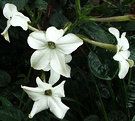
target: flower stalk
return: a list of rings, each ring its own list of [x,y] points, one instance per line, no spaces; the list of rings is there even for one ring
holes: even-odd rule
[[[111,50],[115,52],[117,52],[117,50],[116,45],[108,44],[104,43],[91,40],[81,35],[76,35],[84,41],[89,43],[93,45],[95,45],[99,47],[103,48],[107,50]]]
[[[30,25],[28,25],[28,29],[32,31],[39,31],[39,30],[35,28]]]

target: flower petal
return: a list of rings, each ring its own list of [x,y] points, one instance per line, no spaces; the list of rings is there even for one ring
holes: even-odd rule
[[[49,80],[49,84],[53,85],[54,84],[60,79],[60,74],[56,72],[52,69],[51,68]]]
[[[118,52],[113,56],[113,59],[117,61],[121,61],[125,60],[122,55]]]
[[[52,56],[51,53],[51,52],[47,47],[46,49],[40,50],[35,51],[32,55],[31,58],[31,65],[33,68],[38,70],[46,68],[48,65],[50,60],[50,56]]]
[[[36,82],[38,86],[38,88],[42,88],[44,91],[50,89],[52,89],[52,85],[47,83],[42,82],[40,78],[38,76],[36,79]]]
[[[50,62],[51,68],[58,73],[65,76],[67,75],[67,70],[65,62],[65,55],[56,50],[57,51],[53,51],[52,58]]]
[[[66,63],[69,63],[72,59],[72,58],[71,54],[67,55],[66,54],[65,59]]]
[[[134,65],[134,61],[129,59],[127,59],[128,63],[129,63],[129,67],[132,68]]]
[[[28,28],[28,23],[26,22],[30,21],[28,17],[25,17],[22,13],[18,12],[14,14],[13,13],[12,19],[10,21],[11,25],[14,26],[19,26],[23,28],[23,30],[27,30]]]
[[[48,97],[44,98],[43,98],[39,100],[34,102],[32,109],[29,115],[29,118],[33,118],[33,116],[39,112],[44,111],[42,110],[48,109],[48,98],[47,100]]]
[[[123,79],[126,75],[128,72],[129,68],[129,64],[126,60],[124,61],[120,61],[119,64],[120,67],[118,76],[119,76],[120,79]]]
[[[58,39],[62,37],[64,33],[64,30],[62,29],[59,30],[52,26],[53,27],[49,27],[46,31],[46,36],[48,41],[51,41],[55,43]]]
[[[83,44],[83,42],[80,38],[75,35],[71,33],[68,34],[62,37],[56,42],[56,46],[60,52],[64,53],[65,54],[69,54],[76,50],[79,46]]]
[[[130,51],[126,50],[122,50],[124,51],[120,51],[119,53],[124,59],[128,59],[128,58],[130,55]]]
[[[52,90],[54,98],[55,97],[65,97],[64,88],[65,81],[63,81],[57,86],[55,86]]]
[[[49,99],[49,103],[50,111],[57,117],[61,119],[63,119],[67,111],[68,109],[69,111],[69,107],[68,107],[64,104],[62,103],[60,98],[58,97],[53,97]]]
[[[118,41],[120,37],[120,35],[119,30],[113,27],[110,27],[109,30],[109,32],[115,36]]]
[[[37,87],[34,88],[34,87],[21,86],[22,89],[23,87],[23,89],[29,96],[33,101],[36,101],[42,98],[44,93],[44,89]]]
[[[3,11],[4,16],[8,19],[10,20],[13,14],[17,12],[17,7],[13,4],[6,3],[8,4],[5,4]]]
[[[126,37],[124,36],[126,36],[126,32],[123,32],[120,39],[120,42],[117,43],[123,47],[120,49],[125,50],[129,49],[129,43]]]
[[[35,31],[37,32],[32,32],[29,36],[27,41],[28,41],[29,46],[34,49],[42,49],[48,46],[48,41],[47,43],[46,37],[43,31]]]

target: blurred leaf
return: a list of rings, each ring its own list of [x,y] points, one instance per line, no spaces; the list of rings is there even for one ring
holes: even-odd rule
[[[129,22],[128,22],[125,27],[125,31],[134,31],[135,29],[135,22],[133,21]]]
[[[9,82],[10,84],[11,79],[10,75],[6,72],[1,70],[0,71],[0,87],[4,87],[4,86],[8,85]]]
[[[0,97],[0,101],[2,102],[2,106],[13,106],[11,102],[7,99],[4,97]]]
[[[97,77],[101,79],[107,80],[111,80],[115,77],[116,73],[117,75],[118,67],[116,63],[118,63],[113,60],[113,58],[112,60],[113,56],[109,51],[104,52],[106,51],[100,51],[102,50],[98,51],[99,52],[95,53],[91,51],[88,56],[88,64],[89,68],[93,74]]]
[[[111,42],[113,41],[108,39],[106,34],[105,33],[105,32],[101,27],[94,23],[90,22],[88,23],[81,23],[79,26],[85,33],[89,38],[94,40],[95,41],[106,43],[113,43]]]
[[[2,10],[3,8],[6,3],[10,3],[16,5],[18,10],[20,10],[27,4],[29,0],[1,0],[0,4],[1,2],[0,6],[1,4],[0,8],[1,7]]]
[[[18,109],[14,107],[10,106],[11,107],[4,107],[0,109],[0,120],[5,121],[22,121],[22,120],[24,116],[21,110]]]
[[[116,111],[111,111],[108,115],[108,120],[111,121],[128,121],[127,117],[122,111],[114,110]]]
[[[133,121],[135,121],[135,115],[132,120]]]
[[[87,117],[83,120],[86,121],[100,121],[100,118],[96,115],[91,115]]]
[[[52,14],[50,18],[50,21],[49,21],[51,25],[52,25],[58,28],[63,28],[64,26],[68,21],[68,20],[63,14],[55,13],[56,14]]]
[[[41,7],[46,10],[47,8],[47,2],[43,0],[37,0],[33,1],[30,7],[32,8],[30,9],[39,8]]]

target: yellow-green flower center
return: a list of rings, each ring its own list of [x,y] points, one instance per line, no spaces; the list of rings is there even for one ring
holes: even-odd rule
[[[52,90],[50,89],[46,90],[45,89],[44,95],[46,95],[51,96],[52,94]]]
[[[50,41],[49,43],[48,41],[48,45],[50,49],[55,49],[56,47],[55,43]]]

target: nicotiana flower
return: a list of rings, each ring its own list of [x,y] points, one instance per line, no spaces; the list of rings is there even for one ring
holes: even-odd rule
[[[8,30],[11,25],[14,26],[19,26],[23,28],[23,30],[27,30],[28,28],[28,23],[27,22],[31,20],[29,18],[25,16],[21,13],[17,11],[17,7],[13,4],[12,4],[6,3],[8,4],[5,4],[3,11],[4,16],[8,19],[7,22],[7,26],[3,32],[0,34],[5,36],[3,37],[8,41],[10,42],[8,34]]]
[[[83,41],[75,35],[71,33],[64,35],[64,30],[62,29],[59,30],[52,26],[53,27],[49,27],[46,31],[46,33],[42,31],[36,31],[31,33],[28,38],[28,43],[31,48],[36,49],[38,49],[32,54],[31,59],[31,66],[35,69],[39,70],[44,69],[46,69],[49,64],[53,70],[58,73],[64,76],[68,76],[69,74],[69,69],[67,65],[66,64],[65,59],[65,55],[71,54],[74,50],[76,50],[79,46],[83,44]]]
[[[50,108],[50,111],[57,117],[61,119],[63,119],[66,113],[69,108],[70,107],[68,107],[64,104],[61,102],[61,97],[65,97],[64,90],[64,85],[65,81],[62,81],[58,86],[52,87],[52,85],[47,83],[42,82],[39,77],[36,78],[36,82],[38,86],[38,87],[33,88],[33,87],[22,86],[23,90],[27,93],[32,100],[35,101],[32,109],[29,115],[29,118],[31,118],[36,114],[39,112],[40,112],[46,109]]]
[[[56,83],[60,78],[60,74],[54,71],[53,68],[52,69],[49,63],[48,66],[44,69],[42,70],[46,71],[50,71],[49,84],[53,84],[52,85]],[[70,55],[65,55],[65,62],[68,63],[72,60],[72,56]],[[67,76],[65,77],[69,78],[70,77],[70,73],[71,69],[70,66],[68,66],[67,64],[65,65],[67,69]]]
[[[123,32],[120,38],[120,33],[116,28],[112,27],[110,27],[109,30],[110,34],[111,33],[116,37],[117,41],[117,52],[114,56],[113,59],[117,61],[119,61],[119,73],[118,75],[120,79],[123,79],[126,75],[128,72],[130,66],[131,68],[134,64],[134,61],[129,59],[128,59],[130,55],[130,51],[128,51],[129,47],[129,43],[126,37],[124,36],[126,36],[126,32]]]

